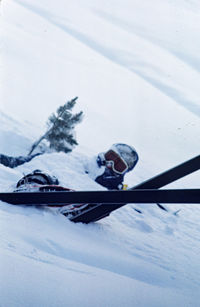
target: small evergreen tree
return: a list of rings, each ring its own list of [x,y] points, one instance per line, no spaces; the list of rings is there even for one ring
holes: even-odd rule
[[[74,129],[76,124],[80,123],[83,117],[83,113],[82,111],[76,114],[72,115],[72,110],[76,103],[77,97],[61,106],[57,109],[56,114],[53,113],[49,118],[47,124],[48,129],[46,133],[37,141],[33,144],[29,154],[30,155],[41,142],[41,141],[45,140],[49,143],[49,147],[54,150],[59,152],[62,151],[66,153],[72,151],[73,147],[78,144],[75,138]]]

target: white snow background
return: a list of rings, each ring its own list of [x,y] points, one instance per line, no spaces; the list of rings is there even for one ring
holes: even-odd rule
[[[0,4],[0,29],[1,33],[0,52],[0,121],[0,152],[12,155],[27,154],[32,142],[44,132],[46,119],[58,107],[75,96],[79,97],[75,111],[83,110],[85,115],[82,123],[76,128],[79,145],[71,154],[57,153],[43,155],[13,170],[0,165],[0,191],[12,191],[17,180],[34,169],[42,169],[58,177],[62,185],[79,190],[92,190],[103,189],[84,173],[84,164],[98,153],[107,149],[115,142],[123,142],[135,146],[141,158],[134,171],[126,176],[126,182],[130,187],[199,154],[200,144],[200,39],[200,3],[196,0],[142,0],[82,0],[64,1],[2,0]],[[62,215],[48,209],[13,206],[0,202],[0,307],[99,306],[160,306],[199,306],[200,268],[200,209],[198,205],[167,205],[168,213],[161,210],[155,205],[130,204],[114,212],[110,216],[94,224],[73,224]],[[199,188],[199,171],[169,186],[175,188]],[[181,208],[177,217],[172,213]],[[144,214],[137,213],[134,208],[140,209]]]

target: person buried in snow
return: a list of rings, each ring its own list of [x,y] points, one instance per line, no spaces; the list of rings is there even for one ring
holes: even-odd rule
[[[135,149],[131,146],[122,143],[118,143],[112,145],[110,149],[106,152],[100,153],[93,159],[89,160],[85,168],[85,172],[96,182],[109,190],[119,190],[123,189],[123,183],[125,174],[133,170],[137,163],[139,158],[137,153]],[[38,190],[42,186],[53,185],[54,187],[59,185],[59,180],[53,176],[50,175],[40,170],[34,170],[33,172],[26,175],[21,179],[19,181],[16,186],[17,190]]]
[[[123,183],[125,174],[133,170],[137,163],[139,158],[137,153],[135,149],[131,146],[120,143],[116,143],[118,144],[113,144],[109,150],[105,152],[101,153],[95,158],[93,164],[88,162],[88,167],[86,167],[86,171],[89,175],[92,178],[99,184],[105,187],[109,190],[113,190],[114,189],[119,190],[123,189]]]
[[[96,182],[109,190],[123,190],[123,183],[125,174],[133,170],[137,163],[139,158],[137,153],[135,149],[131,146],[121,143],[117,143],[112,145],[110,149],[106,152],[100,153],[95,157],[93,159],[89,159],[87,164],[85,167],[85,172]],[[34,170],[34,171],[26,175],[19,180],[16,185],[14,192],[33,192],[56,191],[72,191],[71,189],[63,187],[59,185],[59,180],[54,176],[48,174],[40,170]],[[76,215],[78,212],[82,212],[87,209],[92,205],[88,204],[73,204],[63,207],[60,211],[61,213],[68,217]],[[17,166],[29,161],[31,161],[27,159],[22,157],[18,158],[8,157],[4,155],[4,162],[6,161],[7,166],[9,166],[9,160],[11,163],[11,167]]]

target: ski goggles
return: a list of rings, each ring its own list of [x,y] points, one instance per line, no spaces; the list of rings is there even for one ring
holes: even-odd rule
[[[108,150],[104,155],[106,162],[106,166],[109,167],[110,167],[110,165],[114,172],[121,174],[123,174],[128,170],[128,166],[125,160],[118,155],[114,150]]]

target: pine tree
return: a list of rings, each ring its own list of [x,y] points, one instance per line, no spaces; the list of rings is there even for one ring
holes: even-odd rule
[[[75,138],[74,129],[76,125],[82,121],[83,115],[82,111],[76,114],[72,114],[72,110],[74,107],[78,98],[79,97],[75,97],[75,98],[61,106],[57,109],[56,114],[53,113],[49,118],[47,124],[48,129],[46,133],[37,141],[33,144],[29,154],[30,155],[41,142],[41,141],[45,140],[49,143],[49,147],[54,150],[59,152],[62,151],[66,153],[72,151],[73,147],[78,144]]]

